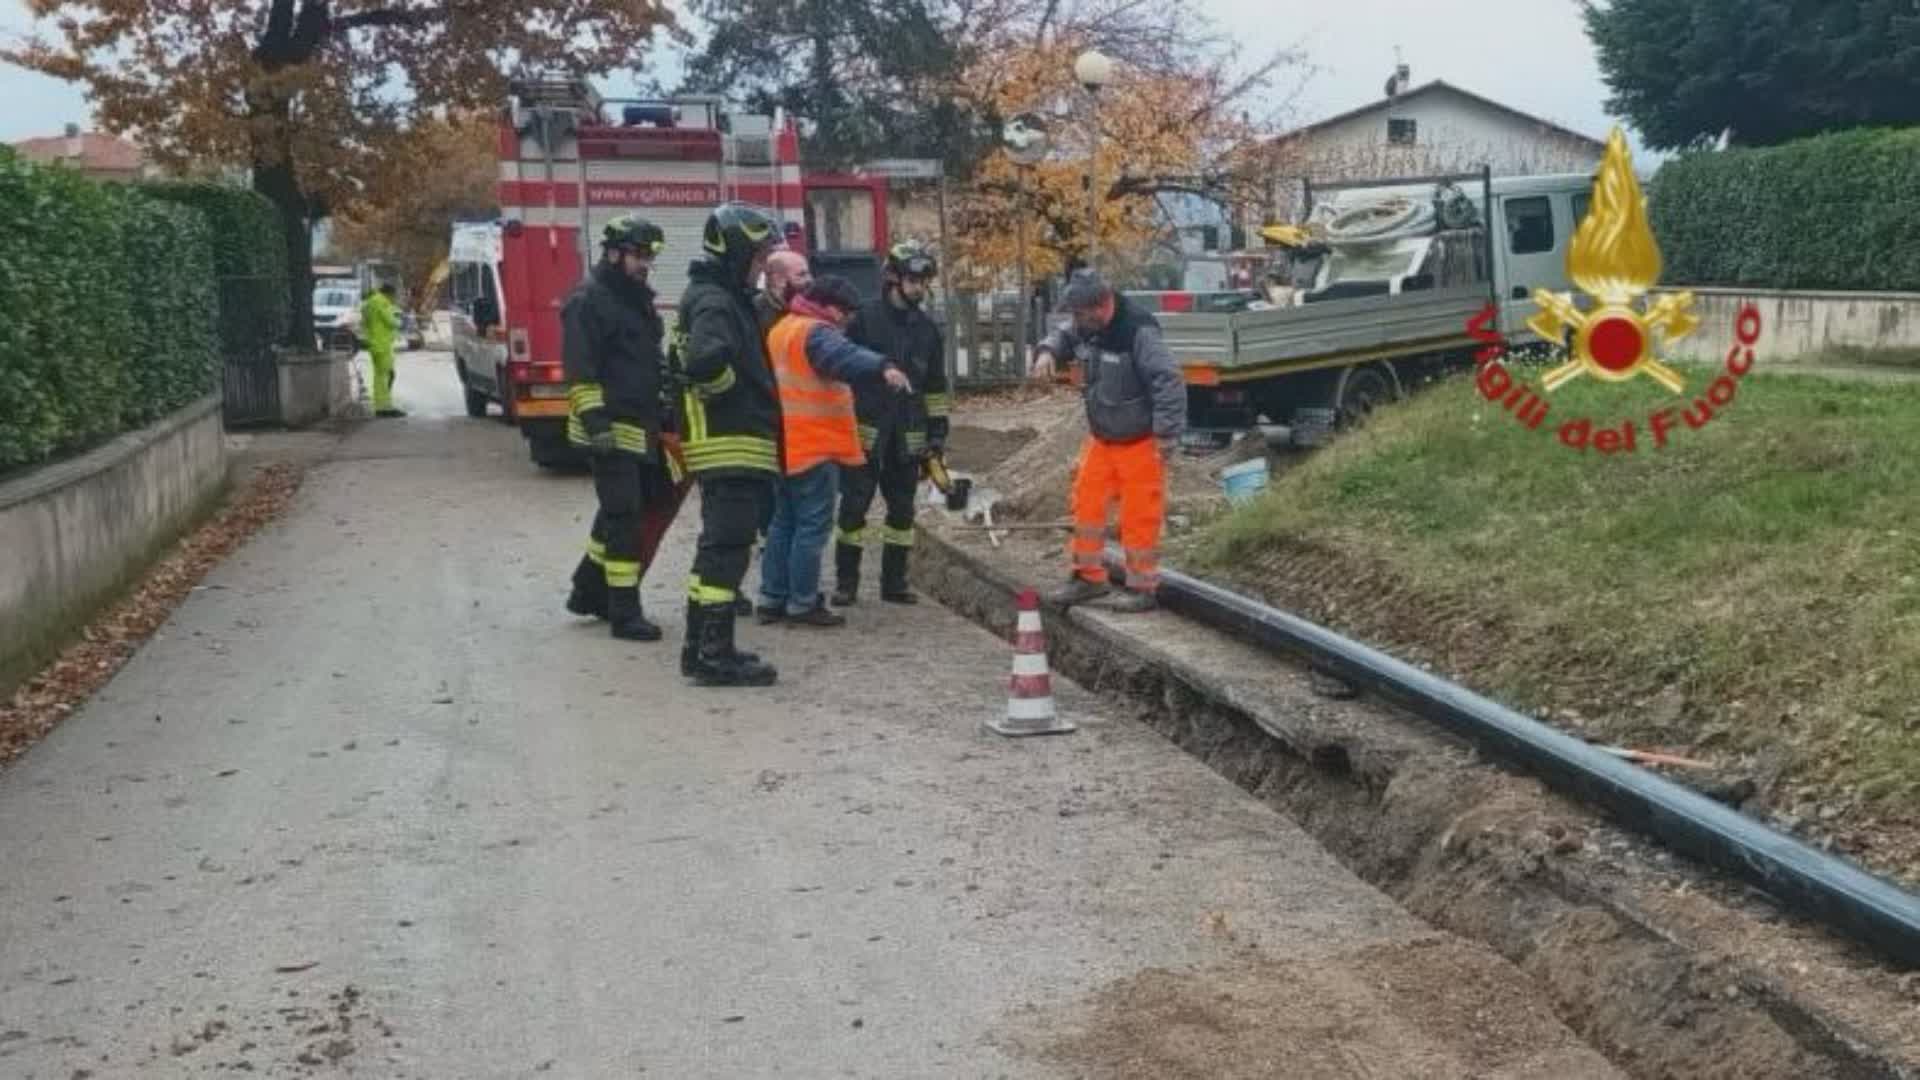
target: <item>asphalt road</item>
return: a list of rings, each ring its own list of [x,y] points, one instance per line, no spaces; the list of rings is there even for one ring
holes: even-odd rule
[[[1542,994],[1504,961],[1429,929],[1343,869],[1288,821],[1062,679],[1055,688],[1079,734],[1010,742],[980,729],[1005,703],[1010,647],[940,609],[860,606],[841,632],[741,630],[783,675],[772,690],[695,690],[674,669],[696,507],[678,524],[645,595],[670,634],[660,645],[622,645],[559,607],[592,505],[586,481],[537,471],[504,424],[464,419],[445,359],[400,364],[401,420],[369,422],[324,451],[290,514],[219,568],[103,692],[0,778],[0,1074],[10,1078],[348,1075],[378,1077],[1496,1077],[1616,1075],[1545,1012]]]

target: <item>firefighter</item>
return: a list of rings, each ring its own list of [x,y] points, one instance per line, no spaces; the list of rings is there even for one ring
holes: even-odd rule
[[[777,669],[735,646],[735,627],[740,587],[750,562],[752,544],[771,511],[775,481],[781,473],[779,435],[781,426],[777,390],[754,306],[754,287],[773,249],[784,244],[778,221],[768,212],[739,202],[716,207],[704,226],[703,255],[689,266],[690,280],[679,307],[684,452],[687,464],[700,486],[702,523],[687,599],[687,638],[682,651],[681,671],[702,686],[770,686],[777,680]]]
[[[877,490],[886,503],[882,539],[881,600],[901,604],[918,603],[908,584],[908,562],[914,539],[915,497],[923,465],[930,456],[943,455],[951,403],[940,331],[922,307],[929,284],[937,273],[937,261],[917,243],[905,242],[891,248],[883,270],[883,295],[862,308],[846,332],[852,342],[891,359],[903,370],[915,391],[901,395],[881,386],[863,383],[855,386],[860,438],[869,464],[863,469],[847,469],[837,521],[835,606],[856,604],[868,513]]]
[[[361,311],[361,324],[370,358],[372,399],[375,416],[383,418],[398,418],[407,415],[392,405],[391,393],[395,378],[395,334],[402,322],[395,303],[396,291],[394,284],[384,282],[364,299]]]
[[[1057,359],[1076,355],[1083,361],[1085,410],[1089,429],[1074,475],[1072,491],[1074,530],[1069,546],[1073,578],[1050,598],[1061,607],[1100,598],[1111,591],[1102,556],[1110,505],[1118,501],[1128,591],[1111,605],[1118,610],[1135,612],[1153,609],[1158,582],[1158,549],[1165,503],[1166,470],[1185,427],[1187,396],[1182,375],[1166,345],[1158,321],[1088,270],[1071,281],[1064,300],[1073,321],[1036,346],[1033,375],[1050,378]]]
[[[662,631],[645,617],[638,587],[645,569],[640,548],[643,509],[650,503],[665,503],[673,498],[673,463],[662,445],[663,326],[648,279],[653,262],[664,246],[663,230],[644,219],[627,215],[610,222],[602,233],[603,260],[567,299],[562,312],[563,361],[569,384],[568,442],[589,451],[598,507],[591,529],[587,552],[576,569],[566,608],[576,614],[606,617],[614,639],[656,642]]]

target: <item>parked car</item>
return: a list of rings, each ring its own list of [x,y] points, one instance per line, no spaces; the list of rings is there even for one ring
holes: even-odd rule
[[[363,345],[358,334],[360,299],[352,284],[332,281],[323,281],[315,286],[313,297],[314,322],[318,348],[348,351],[356,351]]]

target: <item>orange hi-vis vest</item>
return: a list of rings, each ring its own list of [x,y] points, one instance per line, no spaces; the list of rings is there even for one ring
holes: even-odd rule
[[[790,312],[778,319],[768,334],[768,352],[774,368],[782,417],[784,472],[794,476],[829,460],[853,468],[867,463],[858,437],[854,397],[849,384],[822,377],[813,367],[806,354],[807,338],[815,327],[826,325],[821,319]]]

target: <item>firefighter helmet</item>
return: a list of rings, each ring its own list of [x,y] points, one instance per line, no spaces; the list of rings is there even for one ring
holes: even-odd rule
[[[783,245],[783,238],[778,221],[770,212],[748,204],[735,202],[721,205],[710,214],[704,229],[703,246],[707,253],[724,265],[732,278],[745,284],[754,260],[760,253]]]
[[[935,276],[938,271],[937,261],[920,243],[913,241],[904,241],[894,245],[889,251],[885,265],[886,272],[895,279],[910,277],[924,280]]]
[[[665,237],[660,227],[643,218],[633,215],[623,215],[608,222],[603,231],[603,247],[615,250],[626,250],[649,256],[657,255],[665,248]]]

